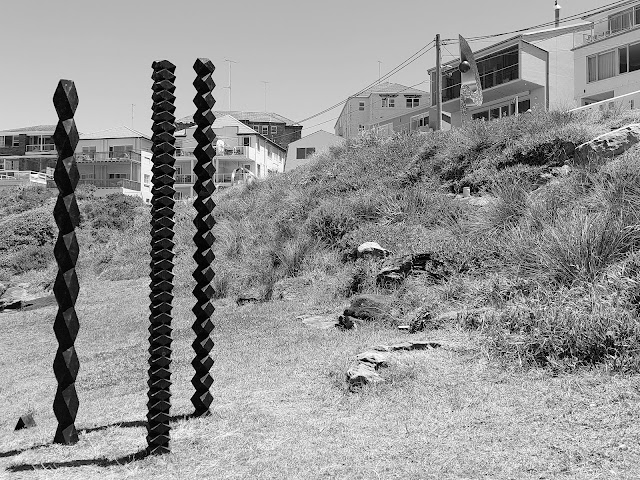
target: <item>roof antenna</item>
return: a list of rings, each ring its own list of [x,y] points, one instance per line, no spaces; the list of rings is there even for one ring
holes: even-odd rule
[[[555,28],[558,28],[560,23],[560,11],[561,7],[558,4],[558,0],[555,0]]]

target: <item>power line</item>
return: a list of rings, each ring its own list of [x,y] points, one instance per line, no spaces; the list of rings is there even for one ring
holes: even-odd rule
[[[629,4],[635,3],[638,0],[619,0],[610,4],[585,11],[565,18],[559,21],[562,23],[566,23],[594,12],[611,10],[611,9]],[[493,38],[506,35],[519,33],[538,28],[555,25],[555,19],[554,21],[546,22],[538,25],[502,33],[466,38],[467,41],[475,41],[485,39]],[[451,42],[449,44],[458,42],[458,39],[444,39],[443,42]]]
[[[401,63],[378,80],[371,83],[356,93],[351,95],[346,99],[339,102],[317,113],[295,123],[300,124],[330,111],[346,102],[351,98],[356,96],[380,82],[387,79],[396,73],[402,70],[432,49],[433,46],[427,50],[424,50],[434,42],[431,41]]]

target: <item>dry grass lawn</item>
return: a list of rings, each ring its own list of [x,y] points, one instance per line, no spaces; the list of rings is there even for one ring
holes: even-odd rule
[[[295,319],[298,314],[337,311],[341,305],[313,293],[298,301],[281,301],[238,307],[226,302],[215,313],[213,416],[202,419],[177,420],[172,427],[172,454],[120,464],[108,461],[135,453],[145,448],[146,378],[147,356],[148,280],[83,285],[78,307],[82,327],[76,345],[82,363],[77,385],[81,403],[76,424],[82,430],[79,443],[71,447],[51,444],[56,425],[51,406],[56,387],[52,367],[56,344],[52,328],[54,308],[0,315],[3,334],[0,340],[0,478],[51,479],[469,479],[640,479],[640,382],[638,377],[611,376],[598,370],[557,378],[544,371],[510,372],[486,361],[481,338],[455,329],[417,334],[411,338],[442,340],[443,349],[398,354],[390,367],[381,372],[387,382],[353,393],[346,390],[343,377],[354,356],[371,345],[406,339],[410,335],[370,325],[353,332],[312,330]],[[191,413],[191,299],[187,296],[175,300],[173,384],[173,414]],[[13,433],[18,416],[32,408],[38,427]]]

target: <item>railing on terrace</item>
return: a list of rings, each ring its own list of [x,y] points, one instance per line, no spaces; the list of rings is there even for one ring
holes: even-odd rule
[[[123,152],[117,151],[112,152],[90,152],[76,153],[75,155],[76,161],[80,163],[103,162],[130,162],[141,163],[141,157],[140,153],[132,151]]]
[[[587,34],[584,33],[574,36],[574,47],[580,46],[600,41],[614,35],[628,31],[640,27],[640,6],[635,6],[635,8],[628,9],[622,12],[607,17],[592,23],[591,32]]]
[[[26,145],[26,152],[34,153],[37,152],[55,152],[55,144],[42,144],[40,145]]]
[[[45,184],[49,180],[53,180],[52,176],[42,172],[27,171],[9,170],[4,170],[0,169],[0,181],[13,181],[29,182]]]
[[[479,75],[482,89],[486,89],[500,85],[518,79],[519,73],[519,65],[516,63],[515,65],[511,65],[504,68]],[[460,97],[460,93],[461,83],[442,88],[442,101],[449,101]]]
[[[190,174],[177,174],[175,177],[175,184],[194,184],[196,180],[196,175]],[[215,173],[214,176],[214,184],[232,183],[232,173]],[[242,173],[236,173],[233,181],[237,182],[246,180],[252,174]]]
[[[216,155],[221,156],[246,156],[248,147],[244,146],[235,146],[226,145],[222,146],[216,146]],[[174,156],[178,157],[193,156],[193,149],[189,149],[177,148]]]

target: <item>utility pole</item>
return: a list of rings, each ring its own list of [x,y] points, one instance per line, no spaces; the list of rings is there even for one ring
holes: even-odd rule
[[[234,63],[239,63],[237,62],[229,59],[225,59],[226,62],[228,62],[229,72],[228,83],[228,87],[225,87],[229,89],[228,96],[228,110],[231,111],[231,64]]]
[[[264,110],[266,113],[267,109],[267,84],[271,82],[265,81],[261,81],[264,85],[264,92],[265,98],[264,102],[265,102]]]
[[[380,83],[381,79],[381,66],[382,62],[380,61],[378,61],[379,73],[379,78],[378,83]]]
[[[436,34],[435,42],[436,44],[436,79],[435,83],[436,95],[436,130],[442,130],[442,88],[441,81],[442,83],[441,52],[441,45],[440,34]]]

